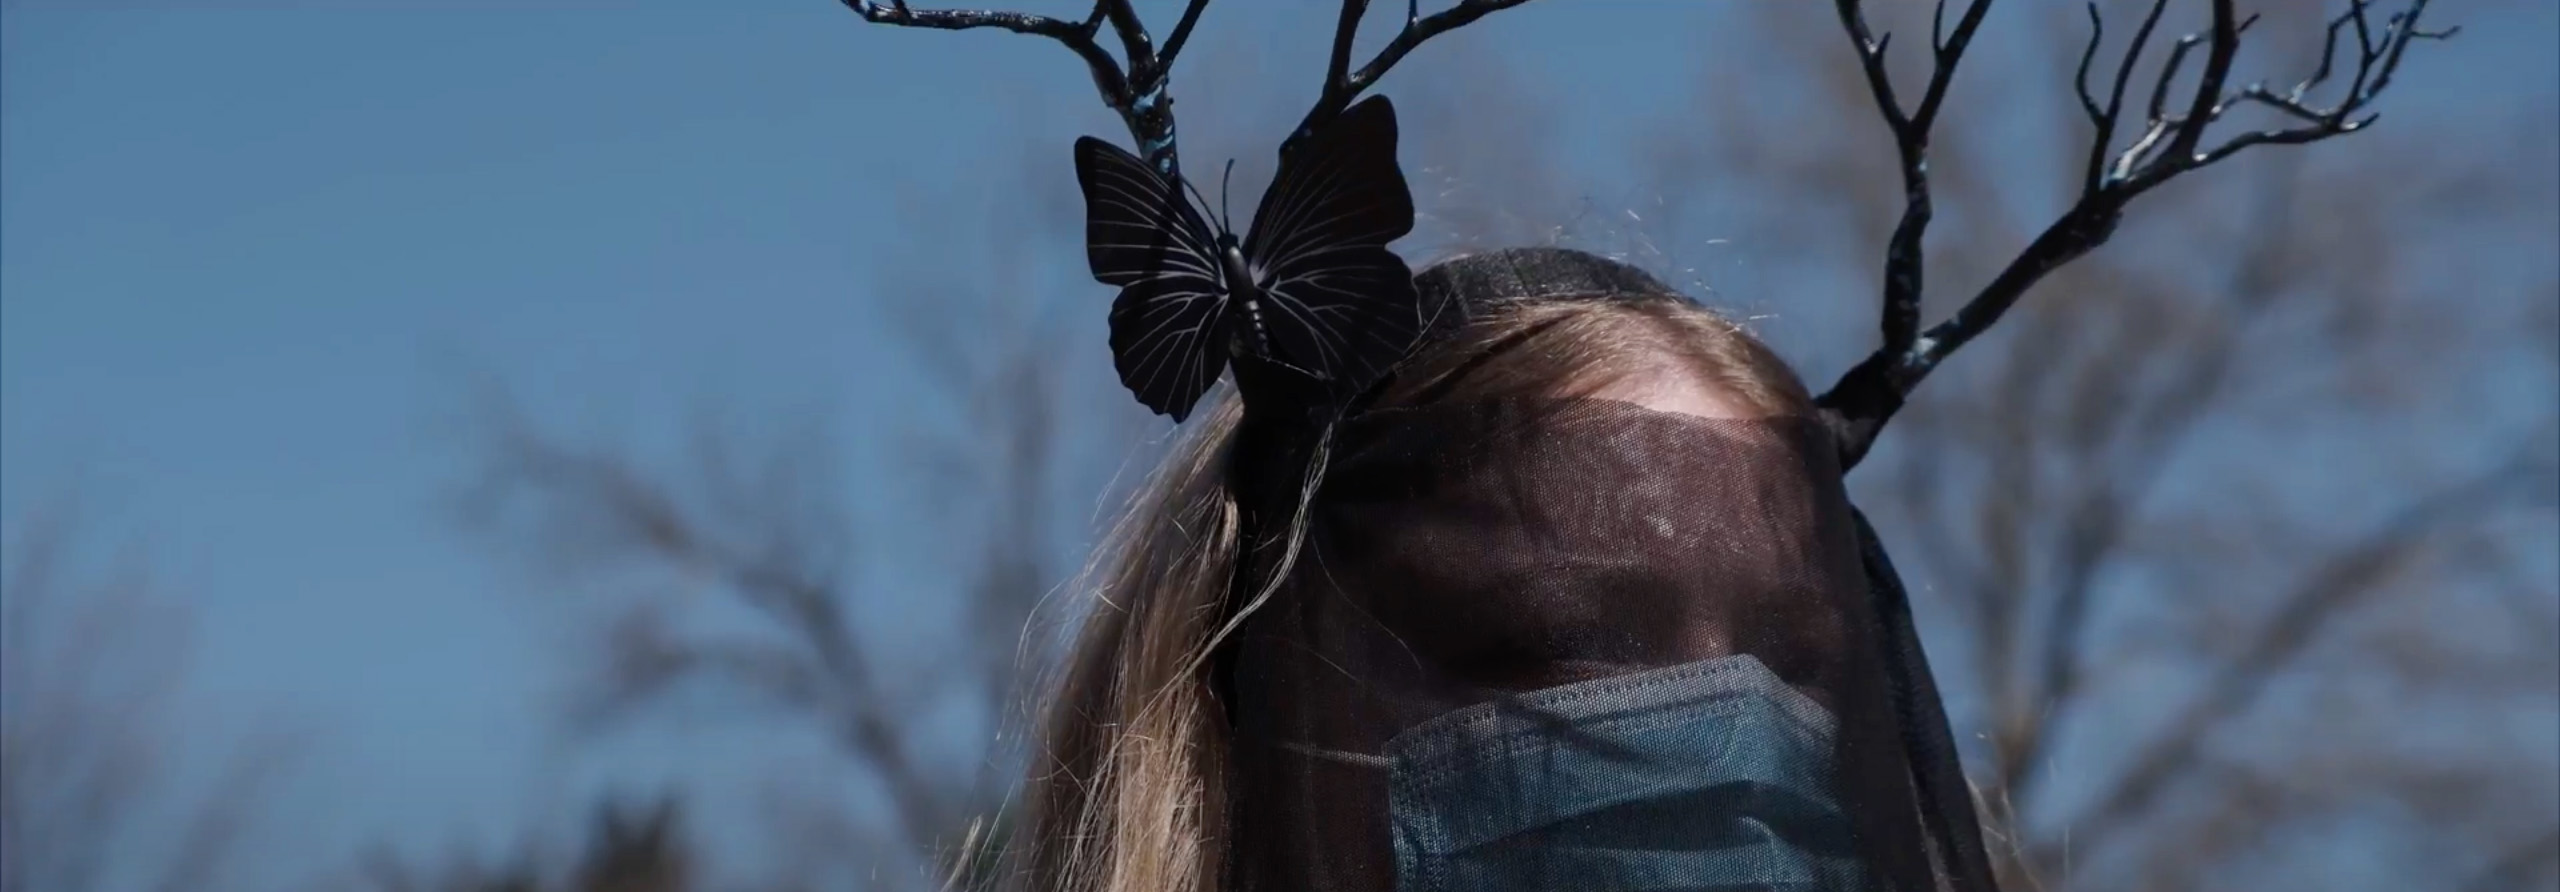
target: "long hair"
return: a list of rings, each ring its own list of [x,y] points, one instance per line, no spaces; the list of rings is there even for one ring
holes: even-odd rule
[[[1229,747],[1222,708],[1212,698],[1206,657],[1223,616],[1238,555],[1239,507],[1225,474],[1241,407],[1230,389],[1192,426],[1136,497],[1087,572],[1088,615],[1054,687],[1046,691],[1015,862],[1030,889],[1040,892],[1217,892],[1223,887],[1224,771]],[[1773,352],[1729,320],[1683,299],[1528,300],[1492,312],[1407,359],[1376,406],[1414,408],[1495,398],[1596,396],[1637,402],[1704,398],[1729,416],[1809,415],[1812,401],[1801,381]]]

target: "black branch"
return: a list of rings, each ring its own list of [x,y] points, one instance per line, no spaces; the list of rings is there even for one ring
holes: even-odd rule
[[[1419,0],[1409,0],[1403,25],[1395,37],[1365,64],[1354,70],[1349,66],[1360,23],[1368,10],[1368,0],[1343,0],[1323,86],[1316,102],[1281,148],[1283,154],[1339,114],[1413,50],[1431,38],[1466,25],[1491,13],[1525,4],[1530,0],[1462,0],[1452,7],[1424,17],[1419,11]]]
[[[1906,113],[1897,99],[1885,65],[1891,35],[1873,36],[1858,0],[1839,0],[1837,7],[1845,29],[1851,34],[1867,81],[1896,143],[1907,206],[1889,241],[1882,334],[1886,351],[1906,351],[1918,334],[1922,268],[1921,239],[1933,214],[1927,177],[1927,154],[1930,134],[1961,57],[1988,10],[1990,0],[1972,0],[1950,39],[1943,32],[1945,2],[1938,3],[1933,18],[1932,47],[1934,54],[1933,71],[1918,108]]]
[[[1128,0],[1098,0],[1086,16],[1076,20],[1019,12],[963,10],[918,10],[899,0],[839,0],[865,20],[876,24],[946,30],[996,29],[1054,39],[1075,53],[1086,65],[1105,104],[1120,114],[1144,159],[1167,176],[1180,176],[1169,74],[1177,56],[1187,43],[1210,0],[1190,0],[1160,51]],[[1306,135],[1338,115],[1404,57],[1428,39],[1530,0],[1460,0],[1455,6],[1428,16],[1420,15],[1419,0],[1409,0],[1403,28],[1375,57],[1354,71],[1349,56],[1369,0],[1344,0],[1324,85],[1318,100],[1281,148],[1284,154]],[[1098,40],[1107,23],[1120,43],[1121,55],[1115,58]]]
[[[1169,85],[1171,68],[1209,1],[1190,0],[1174,31],[1159,52],[1128,0],[1098,0],[1084,19],[1074,20],[1017,12],[961,10],[917,10],[901,0],[840,0],[846,6],[870,23],[944,30],[996,29],[1052,39],[1067,47],[1085,63],[1105,104],[1121,115],[1145,161],[1169,176],[1178,175],[1178,157]],[[1097,39],[1104,23],[1110,24],[1121,45],[1122,56],[1116,59]]]
[[[2133,73],[2169,3],[2154,0],[2119,60],[2103,103],[2090,90],[2090,74],[2105,30],[2095,3],[2090,4],[2091,36],[2077,67],[2075,85],[2080,105],[2095,131],[2078,199],[1951,317],[1923,331],[1919,327],[1923,272],[1921,241],[1932,211],[1926,170],[1929,132],[1963,53],[1990,2],[1971,0],[1951,36],[1944,33],[1944,0],[1938,6],[1933,34],[1934,70],[1919,105],[1907,112],[1895,95],[1884,64],[1890,37],[1871,34],[1859,0],[1837,0],[1838,10],[1899,153],[1906,206],[1887,248],[1880,349],[1852,368],[1819,401],[1838,423],[1844,470],[1864,457],[1880,430],[1913,391],[1944,359],[1986,331],[2043,277],[2110,239],[2129,201],[2189,171],[2207,167],[2255,145],[2301,145],[2365,129],[2377,118],[2369,107],[2394,77],[2411,42],[2450,38],[2459,28],[2429,31],[2419,24],[2429,0],[2413,0],[2376,27],[2372,0],[2351,0],[2346,10],[2329,22],[2322,61],[2308,78],[2280,92],[2261,83],[2233,89],[2227,83],[2243,37],[2257,16],[2240,17],[2232,0],[2211,0],[2211,27],[2177,39],[2150,90],[2137,135],[2119,150],[2117,138]],[[2293,126],[2244,132],[2214,144],[2207,130],[2241,104],[2273,109]],[[2350,84],[2331,104],[2317,105],[2308,97],[2342,69],[2339,47],[2349,33],[2354,38]],[[2204,48],[2204,63],[2191,91],[2173,105],[2174,84],[2196,48]]]

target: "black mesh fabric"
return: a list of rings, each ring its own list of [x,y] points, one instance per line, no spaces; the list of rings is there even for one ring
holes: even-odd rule
[[[1629,403],[1582,399],[1489,402],[1361,413],[1340,425],[1295,568],[1231,642],[1234,745],[1228,871],[1237,890],[1796,889],[1922,890],[1936,888],[1859,545],[1829,430],[1815,418],[1716,419],[1654,411]]]

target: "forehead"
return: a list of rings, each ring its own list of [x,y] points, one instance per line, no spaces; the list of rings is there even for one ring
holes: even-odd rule
[[[1740,420],[1766,417],[1763,413],[1730,388],[1720,386],[1690,369],[1666,364],[1657,371],[1615,376],[1589,394],[1592,398],[1622,402],[1651,411],[1690,418]]]
[[[1409,646],[1431,674],[1499,687],[1565,680],[1580,667],[1665,665],[1772,645],[1767,662],[1783,676],[1817,674],[1841,655],[1842,611],[1865,591],[1847,506],[1822,428],[1801,419],[1716,417],[1712,404],[1697,412],[1672,412],[1616,400],[1574,400],[1405,411],[1369,432],[1354,431],[1315,504],[1300,591],[1340,607],[1334,618]],[[1673,386],[1665,398],[1712,398]]]

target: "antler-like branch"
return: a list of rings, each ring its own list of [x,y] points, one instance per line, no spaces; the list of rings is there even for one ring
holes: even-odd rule
[[[993,11],[912,9],[902,0],[839,0],[871,23],[946,30],[993,28],[1060,41],[1085,62],[1106,105],[1119,112],[1137,144],[1141,156],[1167,176],[1179,175],[1169,74],[1175,58],[1188,41],[1209,0],[1191,0],[1159,52],[1128,0],[1099,0],[1081,21],[1027,13]],[[1499,10],[1521,5],[1529,0],[1460,0],[1455,6],[1429,16],[1419,15],[1418,0],[1409,0],[1404,28],[1373,59],[1353,72],[1349,54],[1368,0],[1344,0],[1324,89],[1311,110],[1283,145],[1284,154],[1306,135],[1334,117],[1422,42]],[[1114,58],[1096,39],[1107,22],[1121,42],[1122,58]]]
[[[1342,111],[1420,44],[1431,38],[1473,22],[1493,12],[1522,5],[1529,0],[1461,0],[1454,6],[1428,16],[1420,15],[1419,0],[1408,0],[1408,10],[1401,31],[1367,63],[1355,71],[1350,68],[1351,51],[1360,23],[1368,8],[1368,0],[1344,0],[1328,65],[1325,83],[1318,99],[1282,147],[1283,154]]]
[[[2119,153],[2112,148],[2134,66],[2149,42],[2169,0],[2154,0],[2119,64],[2104,105],[2090,93],[2088,82],[2104,26],[2094,3],[2089,6],[2093,32],[2075,73],[2079,103],[2096,130],[2079,199],[1950,319],[1918,332],[1922,271],[1920,241],[1931,212],[1925,163],[1929,130],[1957,63],[1990,0],[1973,0],[1951,38],[1935,41],[1936,67],[1919,108],[1906,114],[1895,98],[1883,65],[1888,40],[1870,36],[1858,0],[1837,0],[1840,14],[1900,152],[1907,206],[1888,246],[1882,316],[1883,346],[1841,378],[1819,401],[1843,420],[1843,466],[1854,465],[1915,386],[1944,359],[1989,328],[2042,276],[2104,243],[2112,234],[2128,201],[2184,173],[2209,166],[2253,145],[2308,143],[2363,129],[2376,119],[2366,109],[2393,77],[2411,41],[2450,38],[2459,28],[2430,32],[2418,26],[2428,0],[2413,0],[2374,34],[2370,0],[2350,0],[2349,8],[2330,22],[2323,59],[2313,75],[2281,94],[2259,83],[2234,91],[2225,88],[2242,36],[2257,16],[2239,17],[2231,0],[2212,0],[2212,28],[2178,39],[2151,90],[2142,134]],[[2300,123],[2294,127],[2247,132],[2206,149],[2206,130],[2236,105],[2245,103],[2269,107]],[[2356,71],[2345,95],[2326,108],[2311,105],[2304,97],[2334,72],[2339,36],[2351,25],[2357,41]],[[2182,110],[2170,112],[2168,97],[2188,55],[2199,44],[2206,48],[2204,68]]]
[[[1081,22],[1027,13],[957,10],[914,10],[902,0],[840,0],[849,8],[872,23],[947,30],[990,28],[1051,38],[1066,46],[1085,62],[1105,103],[1120,114],[1147,162],[1169,176],[1179,175],[1169,83],[1170,69],[1209,1],[1192,0],[1160,53],[1127,0],[1099,0]],[[1122,45],[1126,66],[1102,47],[1096,38],[1105,21],[1111,24]]]
[[[1896,143],[1906,196],[1906,210],[1889,240],[1883,324],[1884,350],[1896,353],[1907,351],[1918,333],[1922,270],[1921,238],[1933,214],[1927,177],[1927,150],[1931,130],[1962,55],[1990,7],[1990,0],[1971,0],[1951,39],[1941,38],[1941,27],[1933,27],[1934,69],[1918,109],[1906,114],[1895,96],[1884,62],[1891,37],[1872,37],[1858,0],[1838,0],[1837,10],[1856,47],[1866,78]],[[1945,3],[1941,0],[1933,17],[1933,25],[1942,25]]]

